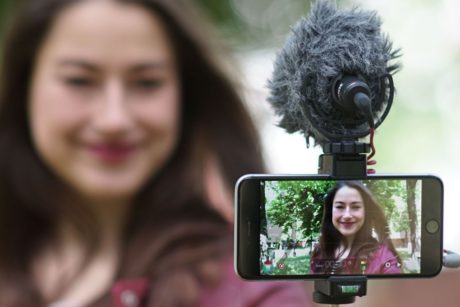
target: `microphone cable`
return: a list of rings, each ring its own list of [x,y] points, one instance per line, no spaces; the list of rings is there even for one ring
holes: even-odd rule
[[[375,128],[370,128],[370,138],[369,143],[371,151],[367,158],[367,165],[369,166],[376,165],[377,163],[377,161],[372,159],[376,153],[376,149],[375,147],[374,140]],[[368,169],[367,172],[369,174],[374,174],[376,173],[375,169]]]

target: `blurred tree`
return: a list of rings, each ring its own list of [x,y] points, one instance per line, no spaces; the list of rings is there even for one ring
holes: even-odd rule
[[[0,16],[4,17],[3,16],[6,10],[10,4],[11,0],[0,0]]]
[[[221,0],[217,1],[213,0],[195,0],[210,17],[211,20],[216,24],[223,39],[233,46],[255,49],[280,45],[284,40],[292,25],[308,13],[312,0],[292,0],[288,1],[270,0]]]
[[[3,17],[5,16],[8,10],[8,9],[12,3],[12,0],[0,0],[0,16]]]
[[[211,0],[195,0],[203,10],[209,17],[212,22],[217,26],[222,37],[228,39],[232,41],[239,41],[244,40],[245,33],[247,33],[247,27],[244,23],[242,19],[236,13],[231,4],[231,0],[223,0],[219,1]]]
[[[3,35],[5,24],[7,17],[10,5],[12,4],[12,0],[0,0],[0,41],[3,42]]]

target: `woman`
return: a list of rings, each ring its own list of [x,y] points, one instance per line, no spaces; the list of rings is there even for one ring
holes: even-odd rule
[[[312,253],[311,264],[311,272],[321,274],[394,274],[401,273],[401,260],[389,237],[388,226],[383,210],[377,203],[368,189],[359,181],[338,182],[336,186],[329,191],[325,198],[320,241]]]
[[[245,173],[263,171],[256,132],[232,83],[219,67],[206,32],[197,25],[200,18],[186,1],[134,0],[24,0],[20,2],[4,46],[0,78],[0,244],[0,306],[224,306],[236,306],[273,304],[288,297],[292,305],[306,305],[301,287],[278,284],[245,284],[234,277],[231,262],[231,191],[236,178]]]

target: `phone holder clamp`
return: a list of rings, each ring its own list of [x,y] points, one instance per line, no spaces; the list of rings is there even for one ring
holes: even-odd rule
[[[362,296],[366,295],[367,289],[367,276],[332,276],[325,280],[315,280],[315,290],[313,293],[313,299],[315,303],[322,304],[338,305],[339,304],[349,304],[355,301],[356,296]]]
[[[327,143],[323,146],[323,151],[324,153],[319,156],[319,165],[318,174],[329,174],[333,176],[342,178],[347,177],[363,177],[367,175],[367,158],[366,154],[370,152],[370,144],[354,141],[341,141],[343,142]]]
[[[318,174],[329,174],[333,177],[342,178],[363,177],[367,176],[367,158],[366,154],[370,152],[370,144],[354,141],[344,141],[333,143],[326,143],[323,147],[323,154],[319,156],[319,163]],[[367,291],[367,276],[332,276],[327,279],[321,280],[315,280],[313,296],[314,302],[320,304],[338,305],[341,304],[349,304],[354,302],[357,296],[365,296]]]

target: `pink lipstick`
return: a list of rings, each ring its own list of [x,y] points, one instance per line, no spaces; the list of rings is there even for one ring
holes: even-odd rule
[[[100,159],[106,162],[113,163],[122,162],[125,160],[134,152],[136,148],[134,145],[122,144],[99,144],[95,145],[90,145],[89,148],[90,152],[96,156]]]

